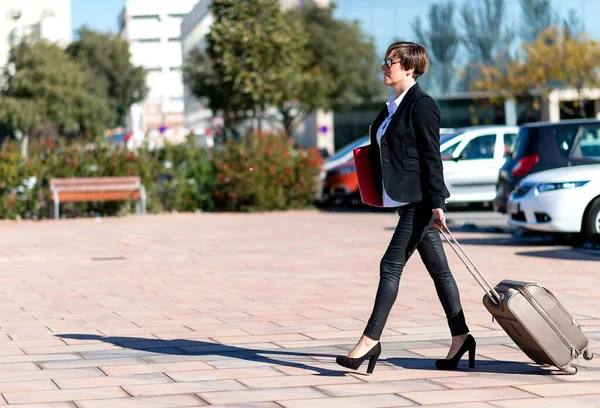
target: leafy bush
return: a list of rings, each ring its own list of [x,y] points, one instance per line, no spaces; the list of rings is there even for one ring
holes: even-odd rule
[[[320,171],[321,158],[316,150],[296,150],[289,139],[270,134],[268,135],[258,135],[240,143],[227,143],[214,157],[216,177],[216,184],[213,190],[216,207],[221,210],[238,211],[263,211],[301,208],[309,206],[315,196],[316,180]]]
[[[154,150],[144,146],[132,151],[108,143],[102,139],[67,142],[40,141],[29,145],[27,157],[22,157],[20,144],[6,141],[0,151],[0,218],[17,218],[38,219],[52,217],[53,201],[49,187],[50,178],[126,176],[139,175],[147,193],[147,211],[156,213],[166,211],[259,211],[293,209],[310,206],[315,195],[316,180],[320,170],[321,159],[316,150],[295,149],[290,140],[274,135],[258,135],[249,141],[227,144],[212,152],[189,143],[178,145],[168,145]],[[61,214],[69,217],[90,216],[95,214],[116,215],[133,212],[133,203],[121,202],[61,203]]]

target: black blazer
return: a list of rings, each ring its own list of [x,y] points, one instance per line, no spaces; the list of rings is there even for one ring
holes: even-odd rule
[[[421,90],[418,84],[414,84],[408,91],[392,118],[381,140],[381,158],[376,136],[378,129],[388,115],[387,105],[385,106],[370,127],[371,144],[370,159],[373,181],[380,194],[382,193],[382,179],[385,185],[387,193],[392,199],[402,202],[425,202],[433,208],[445,208],[445,201],[450,195],[444,182],[442,162],[440,152],[440,136],[439,131],[440,115],[439,110],[433,99]]]

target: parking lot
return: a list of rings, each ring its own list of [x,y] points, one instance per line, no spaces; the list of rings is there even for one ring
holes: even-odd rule
[[[423,405],[474,407],[596,406],[600,398],[600,359],[579,362],[579,373],[571,377],[535,366],[519,351],[481,305],[482,291],[453,254],[449,253],[450,264],[458,281],[468,323],[478,343],[476,369],[442,373],[434,368],[434,360],[446,355],[449,333],[430,278],[417,257],[407,264],[399,295],[382,340],[383,354],[373,376],[364,375],[365,367],[351,374],[335,364],[335,355],[346,353],[354,345],[370,313],[378,279],[378,263],[395,226],[396,216],[390,213],[371,213],[302,211],[264,214],[190,214],[36,222],[4,222],[1,241],[0,354],[0,404],[50,408],[239,406],[244,407],[389,407]],[[457,228],[457,236],[492,282],[507,278],[538,281],[551,289],[575,315],[596,348],[600,350],[599,257],[597,252],[558,247],[532,238],[513,238],[511,234]]]

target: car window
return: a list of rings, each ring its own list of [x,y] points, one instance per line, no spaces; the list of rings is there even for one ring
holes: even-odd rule
[[[540,127],[524,127],[519,130],[511,152],[511,157],[514,159],[519,159],[529,155],[536,152],[533,150],[535,149],[536,141],[540,136]]]
[[[579,150],[582,158],[587,158],[592,159],[600,161],[600,128],[588,128],[583,128],[583,132],[579,142]]]
[[[362,137],[356,140],[355,140],[341,148],[333,155],[327,159],[332,161],[340,158],[344,156],[353,151],[353,149],[358,147],[363,144],[368,142],[370,138],[369,136],[365,136],[367,137]]]
[[[503,137],[504,147],[504,153],[505,155],[512,152],[515,141],[517,134],[515,133],[505,133]]]
[[[574,141],[579,129],[579,125],[574,125],[576,126],[560,127],[553,132],[555,136],[558,148],[560,152],[563,157],[568,158],[571,149]]]
[[[466,160],[493,159],[496,140],[496,134],[492,134],[490,135],[484,135],[478,136],[469,141],[462,151],[460,155],[461,159]]]
[[[462,137],[460,138],[456,138],[456,139],[452,144],[441,151],[441,156],[442,160],[450,160],[452,159],[452,155],[456,149],[460,144]]]

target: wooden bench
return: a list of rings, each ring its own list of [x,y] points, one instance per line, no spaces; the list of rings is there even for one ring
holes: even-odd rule
[[[50,189],[52,197],[54,201],[54,210],[55,218],[59,220],[59,204],[67,202],[88,202],[111,201],[136,200],[136,213],[143,215],[146,213],[146,192],[144,187],[141,183],[140,177],[95,177],[93,178],[54,178],[50,180]]]

